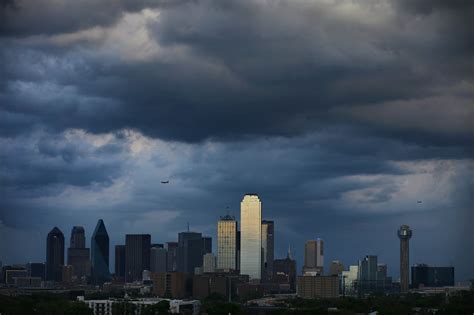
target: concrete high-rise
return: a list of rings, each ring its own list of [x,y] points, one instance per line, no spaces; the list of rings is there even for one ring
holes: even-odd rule
[[[241,234],[240,243],[241,247],[240,260],[240,273],[249,276],[251,280],[260,280],[262,275],[262,206],[259,197],[254,194],[246,194],[241,203]]]
[[[216,258],[214,254],[210,253],[206,253],[203,257],[203,272],[206,273],[211,273],[215,272],[216,266]]]
[[[144,270],[150,270],[150,257],[151,235],[147,234],[126,234],[125,251],[125,278],[126,282],[140,281],[142,278],[142,274]]]
[[[167,251],[165,248],[153,246],[150,250],[150,271],[153,272],[158,273],[163,272],[167,272]]]
[[[70,242],[70,246],[67,250],[67,264],[73,267],[72,268],[73,276],[78,279],[84,278],[90,276],[90,271],[91,267],[90,262],[90,249],[85,247],[85,232],[83,226],[74,226],[71,232]]]
[[[274,221],[262,220],[262,237],[263,259],[263,270],[262,279],[269,280],[272,278],[273,274],[274,250]]]
[[[408,225],[402,225],[398,231],[398,236],[400,239],[400,292],[404,293],[408,292],[409,286],[409,241],[412,236],[412,231]]]
[[[102,219],[100,219],[97,224],[92,236],[91,241],[91,256],[92,278],[92,283],[100,285],[105,282],[110,280],[109,263],[109,237],[104,223]]]
[[[343,263],[338,260],[333,260],[331,263],[330,267],[330,271],[329,274],[333,276],[338,276],[344,271],[344,267]]]
[[[178,270],[177,262],[178,250],[178,243],[176,242],[168,242],[166,243],[167,255],[167,271],[170,272],[174,272]]]
[[[310,240],[306,242],[305,247],[304,260],[303,273],[317,273],[322,275],[324,271],[324,244],[323,240],[318,238],[317,240]]]
[[[47,242],[46,265],[46,280],[53,281],[62,281],[62,267],[64,264],[64,236],[62,232],[59,228],[55,227],[47,234]]]
[[[217,269],[224,270],[237,270],[237,222],[233,216],[227,215],[220,218],[218,222],[217,241]]]

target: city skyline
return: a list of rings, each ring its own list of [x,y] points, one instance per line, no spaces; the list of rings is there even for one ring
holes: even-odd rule
[[[153,272],[162,272],[171,271],[168,266],[168,251],[169,245],[165,248],[164,243],[168,244],[173,243],[177,244],[182,250],[177,252],[179,257],[191,245],[186,245],[186,238],[190,241],[199,240],[200,254],[193,259],[201,260],[200,269],[210,262],[205,262],[207,255],[211,255],[214,262],[213,268],[228,271],[234,268],[219,268],[218,260],[219,246],[219,240],[217,240],[215,247],[212,247],[212,237],[204,236],[198,232],[191,232],[189,222],[187,225],[187,231],[177,233],[178,242],[158,240],[163,243],[153,243],[150,234],[125,234],[125,244],[128,244],[129,239],[136,243],[133,248],[134,255],[131,254],[132,246],[129,245],[130,257],[127,261],[126,251],[127,245],[112,245],[108,244],[108,236],[103,219],[99,219],[91,238],[93,244],[95,235],[102,237],[106,236],[107,246],[106,252],[108,253],[111,247],[115,248],[115,255],[117,255],[118,248],[122,248],[123,252],[120,261],[123,265],[124,276],[120,273],[116,274],[117,262],[116,257],[110,256],[108,260],[103,262],[110,266],[115,266],[114,270],[107,266],[108,276],[103,279],[108,279],[112,274],[119,277],[123,277],[128,282],[140,280],[142,275],[141,271],[147,270]],[[399,266],[391,266],[390,272],[387,272],[388,268],[386,263],[377,263],[378,256],[369,254],[362,260],[349,262],[346,269],[343,264],[338,260],[333,260],[329,263],[325,263],[330,266],[324,271],[325,262],[324,257],[325,246],[324,240],[317,238],[314,240],[309,240],[304,243],[304,258],[301,263],[302,271],[295,270],[297,274],[306,275],[304,274],[312,275],[316,274],[323,275],[334,275],[333,270],[333,264],[340,265],[339,272],[343,271],[348,272],[354,267],[358,267],[358,277],[370,279],[376,279],[381,271],[384,277],[391,276],[396,269],[402,270],[408,268],[405,275],[406,279],[400,275],[399,281],[401,285],[402,292],[407,292],[408,288],[411,284],[411,278],[414,276],[408,272],[417,266],[424,266],[437,267],[425,262],[410,264],[406,256],[410,254],[409,246],[404,245],[400,245],[399,252]],[[258,209],[260,212],[259,216],[261,224],[261,252],[262,256],[261,267],[261,278],[252,277],[249,279],[256,279],[262,282],[268,281],[267,272],[264,261],[266,252],[264,242],[267,237],[263,233],[263,225],[271,225],[271,230],[272,242],[274,234],[274,221],[270,220],[262,219],[261,212],[262,204],[257,194],[245,194],[241,204],[241,210]],[[86,234],[83,227],[74,225],[71,232],[70,241],[71,248],[78,249],[85,249]],[[227,223],[234,222],[233,228],[240,234],[241,231],[237,229],[239,220],[228,214],[220,217],[216,224],[217,231],[222,228],[222,223]],[[151,253],[159,249],[165,250],[162,257],[164,266],[162,264],[160,271],[155,271],[152,264],[156,263],[156,258],[152,258]],[[412,237],[412,231],[408,225],[401,225],[397,231],[397,235],[400,240]],[[47,240],[54,239],[53,242],[56,242],[56,235],[63,236],[62,242],[63,252],[65,247],[64,238],[61,230],[55,227],[48,234]],[[189,258],[181,258],[183,265],[174,271],[184,271],[193,275],[195,267],[187,268]],[[50,251],[50,245],[47,245],[47,254],[44,261],[46,269],[45,277],[48,279],[48,270],[55,267],[48,267],[48,259]],[[129,276],[133,273],[127,270],[134,267],[127,267],[127,263],[124,263],[123,258],[129,265],[132,261],[136,264],[134,276]],[[70,265],[69,260],[69,252],[63,253],[65,265]],[[90,274],[92,283],[97,282],[96,277],[98,276]],[[284,261],[286,257],[274,257],[274,260]],[[367,265],[367,272],[360,264],[365,262]],[[452,268],[454,280],[454,266],[450,265],[443,268]],[[287,253],[286,259],[290,258],[290,246]],[[229,226],[227,226],[224,234],[229,232]],[[255,201],[258,205],[256,208],[252,205]],[[238,241],[235,237],[233,241],[236,245]],[[237,255],[237,247],[234,247],[235,255]],[[56,260],[61,259],[56,252]],[[376,263],[371,263],[373,257]],[[102,280],[97,283],[100,283],[108,280]],[[227,239],[225,243],[230,243]],[[143,254],[145,250],[148,254]],[[250,201],[251,205],[246,204]],[[139,250],[141,254],[137,255]],[[94,260],[91,256],[91,262]],[[197,262],[194,265],[199,266]],[[77,270],[73,269],[75,274]],[[146,240],[145,244],[142,239]],[[136,263],[138,258],[139,264]],[[38,261],[35,263],[42,263]]]
[[[264,204],[263,219],[275,221],[274,258],[285,258],[289,244],[301,272],[305,241],[321,238],[325,241],[325,270],[333,259],[350,266],[366,255],[378,255],[395,279],[399,277],[400,243],[395,231],[405,223],[415,232],[410,242],[410,266],[417,263],[455,267],[457,281],[474,278],[473,188],[474,184],[474,70],[471,24],[474,1],[406,0],[303,0],[281,1],[237,0],[173,1],[82,1],[50,0],[6,0],[0,6],[0,64],[0,259],[4,264],[44,260],[47,233],[56,225],[64,234],[66,252],[72,226],[83,226],[92,257],[91,236],[99,218],[104,220],[109,237],[109,269],[114,268],[115,245],[123,245],[125,234],[150,234],[153,243],[177,242],[177,233],[190,229],[212,238],[216,254],[216,221],[226,213],[239,218],[241,197],[248,192],[257,193]]]

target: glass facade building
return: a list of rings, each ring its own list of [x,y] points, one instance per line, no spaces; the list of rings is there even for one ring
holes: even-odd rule
[[[420,264],[411,267],[411,273],[412,285],[414,288],[429,287],[435,287],[454,286],[455,280],[455,271],[454,267],[432,267],[425,264]]]
[[[263,270],[262,279],[269,280],[272,278],[273,274],[274,250],[274,221],[262,220],[262,237],[263,259]]]
[[[150,270],[150,255],[151,239],[151,235],[147,234],[126,234],[125,255],[125,278],[126,282],[131,282],[135,281],[142,280],[142,274],[144,270]]]
[[[73,267],[73,275],[79,279],[90,276],[90,249],[85,247],[85,232],[83,226],[74,226],[71,233],[70,242],[70,246],[67,250],[67,264]]]
[[[55,227],[48,233],[47,240],[46,268],[46,280],[53,281],[62,281],[62,267],[64,264],[64,236],[62,232],[59,228]]]
[[[91,239],[91,254],[92,276],[92,283],[101,285],[105,282],[110,280],[109,265],[109,237],[103,221],[101,218],[98,222]]]
[[[262,273],[262,208],[260,200],[258,196],[254,194],[246,194],[241,203],[241,237],[240,242],[241,247],[240,260],[240,270],[241,274],[249,276],[251,280],[260,280]]]
[[[233,216],[227,215],[220,218],[218,222],[217,249],[217,269],[226,270],[237,270],[237,222]]]

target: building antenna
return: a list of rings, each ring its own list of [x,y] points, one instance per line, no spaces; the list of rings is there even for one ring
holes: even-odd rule
[[[190,230],[190,226],[188,221],[187,223],[187,230],[189,233]]]

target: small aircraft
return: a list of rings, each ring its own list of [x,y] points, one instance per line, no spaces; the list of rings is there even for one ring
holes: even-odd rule
[[[421,204],[423,202],[420,200],[418,200],[417,203]]]
[[[165,181],[161,181],[161,184],[168,184],[169,182],[169,180]]]

